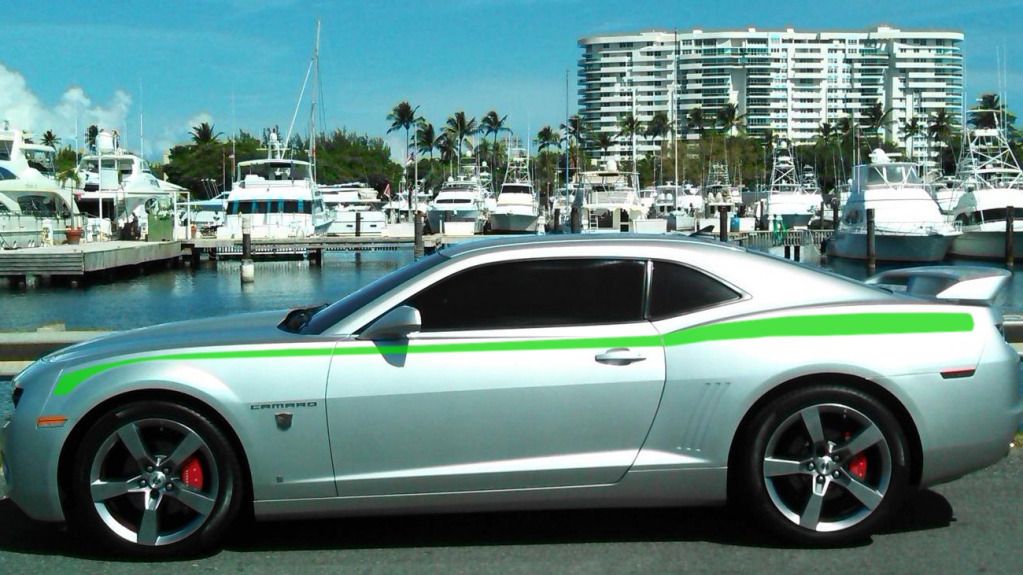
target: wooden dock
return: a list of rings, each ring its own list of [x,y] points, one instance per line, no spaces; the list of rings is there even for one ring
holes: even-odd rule
[[[24,277],[57,276],[82,277],[87,274],[163,262],[176,262],[182,255],[182,242],[107,241],[81,244],[69,244],[0,251],[0,277]]]

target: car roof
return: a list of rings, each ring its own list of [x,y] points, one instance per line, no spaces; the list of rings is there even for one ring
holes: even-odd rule
[[[713,240],[672,234],[608,234],[554,234],[550,235],[491,238],[461,242],[443,247],[439,252],[450,258],[492,252],[534,248],[548,246],[596,245],[621,246],[682,246],[743,252],[743,248]]]

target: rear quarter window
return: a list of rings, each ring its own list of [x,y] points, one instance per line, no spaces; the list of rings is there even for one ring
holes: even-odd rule
[[[649,318],[654,321],[681,315],[741,298],[741,294],[718,280],[697,270],[674,263],[662,261],[654,261],[650,289]]]

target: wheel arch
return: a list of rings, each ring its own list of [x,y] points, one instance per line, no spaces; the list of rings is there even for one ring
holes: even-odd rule
[[[68,483],[74,458],[74,454],[88,430],[101,417],[112,409],[140,401],[164,401],[184,406],[194,410],[207,418],[224,433],[238,457],[243,476],[243,509],[252,509],[252,487],[251,470],[248,457],[243,444],[235,431],[224,416],[212,406],[198,398],[178,391],[159,389],[129,391],[107,399],[90,409],[74,426],[63,444],[58,462],[58,485],[61,504],[65,512],[70,504],[71,491]]]
[[[738,468],[736,459],[741,451],[741,443],[749,438],[751,420],[767,404],[779,397],[794,390],[812,385],[824,383],[843,385],[869,395],[879,401],[892,412],[905,434],[910,453],[910,485],[919,485],[922,472],[922,444],[915,422],[907,409],[896,396],[879,384],[855,375],[838,373],[819,373],[801,376],[781,383],[764,394],[747,410],[735,432],[730,446],[728,458],[728,498],[733,499],[733,490],[738,488],[739,478],[735,472]]]

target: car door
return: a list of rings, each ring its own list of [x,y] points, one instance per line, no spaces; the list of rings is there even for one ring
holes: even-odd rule
[[[423,328],[403,342],[348,341],[337,344],[330,371],[327,400],[331,445],[339,493],[343,496],[420,493],[603,484],[617,482],[634,462],[656,412],[665,378],[664,356],[658,333],[644,318],[645,260],[564,258],[508,261],[472,267],[445,278],[412,295],[404,303],[420,310]]]

